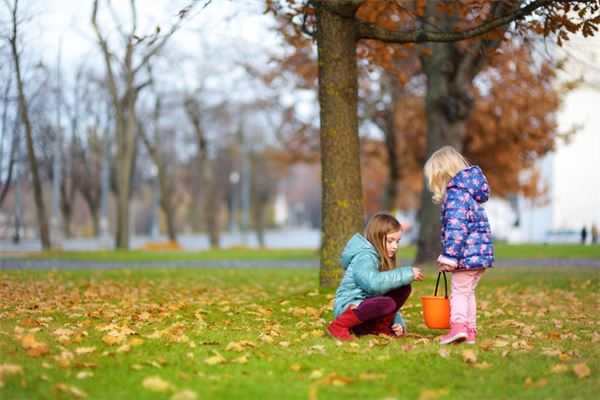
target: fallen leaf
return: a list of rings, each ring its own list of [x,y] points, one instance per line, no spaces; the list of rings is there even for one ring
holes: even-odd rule
[[[547,380],[545,379],[541,379],[538,381],[537,382],[532,379],[529,377],[525,380],[524,385],[524,387],[527,389],[539,387],[543,387],[547,385]]]
[[[153,376],[143,379],[142,386],[146,389],[156,392],[164,392],[169,391],[173,389],[173,385],[169,382],[165,380],[158,376]]]
[[[38,357],[48,353],[49,349],[49,346],[43,343],[37,343],[27,351],[27,354],[32,357]]]
[[[198,396],[197,397],[197,393],[189,389],[184,389],[175,393],[171,396],[170,400],[196,400]]]
[[[227,361],[221,354],[216,351],[213,351],[214,355],[203,360],[206,364],[210,365],[214,365],[223,363]]]
[[[476,362],[477,360],[476,354],[475,354],[474,350],[470,349],[467,349],[462,352],[463,357],[463,361],[468,364],[472,364]]]
[[[297,364],[294,364],[290,366],[290,369],[295,372],[296,372],[300,371],[301,367],[301,366]]]
[[[23,336],[21,340],[21,346],[25,349],[29,349],[35,345],[36,343],[35,335],[31,334],[27,334]]]
[[[591,375],[591,371],[589,367],[588,367],[586,363],[580,363],[573,366],[573,370],[577,377],[580,378],[585,378]]]
[[[125,344],[116,349],[118,353],[126,353],[130,351],[131,351],[131,346],[127,344]]]
[[[444,358],[449,358],[451,353],[449,349],[446,347],[442,347],[438,352],[439,355]]]
[[[4,388],[4,375],[10,375],[19,374],[21,378],[20,384],[22,388],[25,388],[26,386],[23,369],[22,366],[14,364],[0,364],[0,388]]]
[[[77,379],[86,379],[86,378],[94,376],[94,375],[92,372],[88,371],[81,371],[76,374]]]
[[[75,354],[80,355],[84,355],[89,354],[96,350],[96,347],[80,347],[75,349]]]
[[[419,400],[435,400],[443,396],[447,396],[448,394],[448,390],[444,389],[426,389],[422,391],[421,392],[419,396]]]
[[[346,385],[353,382],[354,381],[350,378],[341,376],[337,376],[336,374],[331,374],[319,380],[316,383],[320,385],[329,386],[337,386],[337,387]]]
[[[568,369],[568,367],[566,365],[562,364],[555,364],[551,369],[551,373],[557,374],[561,374],[566,372]]]
[[[359,374],[359,378],[358,379],[362,381],[369,381],[382,380],[387,378],[387,374],[381,374],[368,372],[364,372]]]
[[[475,363],[474,366],[479,369],[487,369],[491,367],[492,365],[492,364],[485,361],[484,361],[480,363]]]
[[[321,370],[313,370],[309,376],[310,379],[318,379],[322,378],[323,374],[323,371]]]
[[[86,393],[84,392],[80,389],[74,386],[66,384],[67,383],[59,383],[54,386],[54,390],[60,392],[67,393],[77,398],[78,398],[82,399],[87,397]]]
[[[241,356],[232,360],[233,363],[242,364],[246,364],[248,361],[248,356],[246,355],[242,355],[244,356]]]

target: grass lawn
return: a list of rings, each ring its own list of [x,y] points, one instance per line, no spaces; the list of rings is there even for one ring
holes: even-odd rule
[[[130,270],[0,271],[0,383],[0,399],[90,398],[95,399],[312,399],[482,399],[522,398],[587,399],[596,397],[600,389],[600,268],[498,268],[485,273],[478,290],[480,334],[476,345],[437,346],[436,338],[442,331],[428,330],[422,322],[419,296],[433,292],[435,271],[426,271],[426,281],[417,283],[405,309],[410,336],[396,340],[367,335],[351,343],[338,342],[324,334],[332,315],[333,290],[319,291],[317,269],[138,269]]]
[[[32,252],[27,257],[33,259],[43,259],[77,261],[167,261],[194,260],[318,260],[318,253],[317,249],[265,249],[232,248],[226,249],[195,251],[176,250],[164,251],[134,250],[126,251],[121,250],[77,251],[56,251]],[[600,259],[600,246],[564,244],[540,245],[509,245],[500,243],[495,245],[496,258],[505,260],[526,259],[546,259],[550,258],[563,259]],[[397,258],[401,260],[413,260],[416,252],[415,246],[406,246],[399,249]]]

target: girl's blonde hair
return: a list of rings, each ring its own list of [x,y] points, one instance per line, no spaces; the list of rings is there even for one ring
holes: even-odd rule
[[[387,255],[386,247],[385,243],[387,234],[394,233],[402,230],[402,226],[397,219],[388,213],[381,212],[374,215],[367,224],[365,231],[365,237],[375,248],[380,258],[381,262],[379,266],[379,271],[384,271],[391,270],[396,268],[396,260],[395,253],[392,258]]]
[[[470,166],[469,162],[458,152],[451,146],[444,146],[432,154],[424,166],[424,172],[428,189],[432,192],[432,201],[439,204],[444,198],[448,182],[460,171]]]

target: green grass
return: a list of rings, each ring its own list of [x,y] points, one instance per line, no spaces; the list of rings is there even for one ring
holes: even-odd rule
[[[404,309],[411,336],[392,340],[369,335],[351,343],[340,343],[323,334],[331,316],[333,290],[318,290],[317,269],[161,269],[33,271],[4,271],[0,273],[0,363],[22,366],[24,388],[19,375],[4,375],[4,388],[0,389],[1,399],[76,398],[63,391],[75,386],[93,399],[169,399],[184,388],[196,392],[199,398],[290,399],[477,398],[586,399],[596,397],[599,389],[600,331],[600,268],[504,268],[487,271],[478,288],[480,334],[478,344],[445,347],[450,353],[442,354],[435,338],[443,332],[427,329],[422,322],[419,296],[433,291],[435,270],[426,270],[426,280],[415,284],[413,294]],[[21,342],[28,333],[49,346],[49,352],[39,357],[29,357]],[[166,392],[154,392],[142,386],[143,380],[156,375],[171,385]],[[116,338],[126,327],[131,330],[122,343],[108,344],[102,340],[108,335]],[[573,368],[584,363],[591,371],[590,377],[578,378]],[[64,343],[60,343],[55,333],[60,328],[71,329]],[[473,349],[477,362],[465,363],[463,351]],[[226,350],[233,341],[243,347],[241,352]],[[142,339],[141,344],[119,349],[132,339]],[[76,349],[95,347],[92,353],[79,355]],[[79,380],[78,376],[82,371],[94,374]]]
[[[212,260],[318,260],[318,253],[317,249],[261,249],[234,248],[226,249],[195,251],[164,251],[130,250],[66,251],[55,250],[29,253],[26,258],[73,261],[103,261],[107,262],[120,261],[168,261],[197,260],[201,261]],[[555,244],[551,245],[509,245],[500,243],[495,245],[496,258],[505,260],[528,259],[600,259],[600,245],[592,246]],[[416,252],[415,246],[406,246],[399,249],[397,258],[401,260],[413,260]]]
[[[74,261],[161,261],[202,260],[303,260],[318,259],[318,251],[311,249],[265,249],[231,248],[223,249],[196,251],[174,250],[155,251],[145,250],[108,250],[86,251],[68,251],[54,250],[28,253],[27,257],[33,259],[40,259]]]

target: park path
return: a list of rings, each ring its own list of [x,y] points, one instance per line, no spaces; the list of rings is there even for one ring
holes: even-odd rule
[[[53,260],[14,259],[0,259],[0,269],[116,269],[139,268],[319,268],[319,263],[318,259],[310,260],[182,260],[160,261],[75,261]],[[511,260],[496,260],[495,267],[520,267],[524,266],[531,267],[600,267],[600,259],[515,259]],[[411,260],[399,260],[399,265],[411,265]]]

